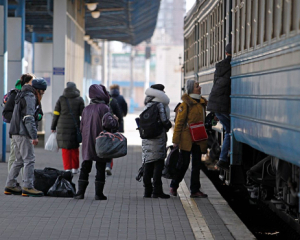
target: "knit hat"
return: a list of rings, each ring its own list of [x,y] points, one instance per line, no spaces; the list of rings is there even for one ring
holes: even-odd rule
[[[229,44],[227,44],[225,48],[225,52],[229,54],[232,54],[232,47],[230,42]]]
[[[47,88],[47,82],[42,78],[35,78],[37,79],[33,79],[32,82],[32,87],[36,89],[43,90],[45,91]]]
[[[16,82],[15,87],[16,89],[21,90],[22,86],[21,84],[21,80],[19,78]]]
[[[186,86],[186,90],[187,94],[189,94],[193,93],[194,88],[195,80],[190,80],[192,79],[188,80],[187,79]]]
[[[160,84],[153,84],[155,85],[151,85],[150,87],[157,90],[164,91],[164,87],[165,89],[164,85]]]
[[[67,82],[66,86],[67,84],[67,88],[76,88],[76,84],[73,82]]]

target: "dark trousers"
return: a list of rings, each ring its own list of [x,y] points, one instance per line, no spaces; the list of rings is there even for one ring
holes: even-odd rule
[[[164,168],[164,160],[162,159],[156,161],[144,164],[144,168],[143,181],[145,189],[146,188],[152,188],[152,185],[151,178],[153,178],[153,188],[154,186],[153,192],[156,193],[160,193],[162,190],[162,180],[161,180],[163,168]]]
[[[90,173],[92,168],[93,162],[92,160],[86,160],[82,162],[81,167],[80,173],[79,180],[83,180],[88,181],[89,177],[89,173]],[[96,168],[96,175],[95,180],[99,182],[105,182],[105,174],[106,162],[95,162]]]
[[[190,189],[192,194],[193,194],[199,191],[201,186],[200,183],[200,176],[201,156],[201,150],[199,145],[193,144],[190,152],[181,150],[180,151],[182,161],[182,165],[181,170],[177,176],[176,179],[172,179],[170,186],[172,188],[176,190],[178,189],[179,185],[179,184],[183,179],[188,168],[190,163],[190,154],[192,154],[192,167],[190,185]]]

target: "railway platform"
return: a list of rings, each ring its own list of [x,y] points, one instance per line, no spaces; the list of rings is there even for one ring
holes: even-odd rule
[[[208,194],[208,199],[190,199],[188,190],[190,169],[188,171],[186,177],[178,190],[179,196],[168,199],[143,199],[143,184],[135,180],[136,173],[141,164],[141,150],[139,137],[133,126],[135,115],[129,115],[125,120],[126,135],[128,139],[128,153],[126,157],[114,160],[113,175],[107,177],[104,194],[108,197],[108,201],[94,201],[94,183],[95,169],[93,168],[90,178],[90,182],[84,200],[77,200],[66,198],[43,197],[39,198],[16,196],[7,196],[0,193],[0,239],[61,239],[100,239],[121,240],[130,239],[153,240],[178,239],[182,240],[203,239],[256,239],[231,209],[227,203],[217,191],[205,174],[201,172],[202,191]],[[63,169],[61,157],[61,152],[55,153],[46,151],[42,148],[36,148],[36,163],[35,168],[40,169],[47,167]],[[0,163],[0,184],[4,188],[7,175],[7,163]],[[166,194],[169,190],[169,180],[163,179],[163,186]],[[77,185],[78,175],[77,173],[72,180]],[[169,142],[172,133],[169,133]]]

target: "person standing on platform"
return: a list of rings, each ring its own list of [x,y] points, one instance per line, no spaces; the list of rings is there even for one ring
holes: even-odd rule
[[[121,110],[123,117],[121,121],[120,119],[120,124],[119,129],[118,131],[122,133],[124,132],[124,122],[123,118],[127,115],[128,109],[127,103],[122,95],[120,95],[120,92],[119,85],[115,84],[110,86],[110,92],[112,97],[117,100],[119,106]]]
[[[157,108],[158,115],[157,117],[157,121],[160,121],[162,125],[162,129],[160,134],[154,138],[148,139],[142,139],[142,161],[145,163],[144,168],[143,182],[144,186],[144,198],[163,198],[165,199],[170,198],[170,195],[164,193],[163,190],[161,177],[164,166],[164,160],[166,157],[166,152],[167,132],[172,126],[172,125],[169,119],[170,117],[170,110],[168,106],[170,100],[168,96],[164,93],[164,85],[160,84],[154,84],[149,88],[145,90],[146,97],[144,103],[145,103],[145,107],[144,111],[151,108]],[[151,179],[153,179],[153,183],[152,185]]]
[[[20,93],[16,96],[13,114],[10,125],[10,130],[9,132],[15,144],[15,154],[16,160],[14,161],[6,181],[6,186],[4,192],[7,196],[12,194],[16,195],[31,196],[39,197],[43,196],[43,192],[36,190],[33,185],[35,156],[34,151],[34,146],[38,144],[37,127],[37,122],[36,115],[40,106],[41,96],[38,90],[32,87],[33,81],[38,82],[37,86],[45,80],[40,79],[37,81],[29,77],[24,79],[24,84]],[[17,180],[20,170],[24,165],[23,184],[23,189],[18,185]]]
[[[183,101],[178,108],[178,114],[176,118],[174,131],[173,136],[173,146],[179,148],[180,159],[182,160],[182,166],[179,173],[177,174],[176,178],[172,179],[170,186],[170,194],[173,196],[177,196],[177,191],[179,184],[183,179],[188,168],[190,163],[190,155],[192,155],[192,164],[190,186],[190,192],[191,190],[190,198],[205,198],[208,196],[199,190],[201,189],[200,179],[201,154],[206,153],[207,149],[207,141],[193,142],[191,134],[187,125],[188,124],[196,123],[201,121],[205,124],[205,116],[206,100],[201,97],[201,88],[199,85],[199,83],[194,80],[187,80],[186,85],[186,93],[182,97]]]
[[[58,147],[62,149],[62,154],[63,164],[64,170],[68,171],[72,171],[74,174],[78,173],[79,167],[79,144],[77,140],[77,129],[80,125],[80,117],[84,108],[84,101],[82,97],[80,97],[80,91],[76,88],[76,84],[73,82],[67,82],[67,86],[64,90],[63,95],[59,97],[54,110],[54,116],[52,122],[51,128],[52,132],[57,132],[57,139]]]
[[[103,128],[117,130],[118,128],[118,121],[117,117],[109,116],[105,113],[110,113],[109,105],[109,95],[105,87],[106,86],[94,84],[89,87],[89,98],[91,99],[91,103],[85,108],[82,114],[81,129],[83,141],[82,144],[82,155],[83,161],[81,165],[81,169],[78,182],[78,191],[73,199],[84,199],[85,192],[87,187],[89,183],[89,175],[92,169],[93,161],[95,161],[96,168],[95,187],[95,200],[107,200],[107,197],[103,193],[105,182],[106,177],[105,172],[106,163],[112,159],[99,158],[96,153],[95,145],[97,136],[105,129]],[[108,116],[106,119],[102,120],[105,116]]]

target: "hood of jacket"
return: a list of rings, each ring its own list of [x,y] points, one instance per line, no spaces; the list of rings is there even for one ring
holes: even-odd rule
[[[16,81],[18,82],[15,83],[15,88],[19,90],[23,89],[22,88],[21,81],[20,79]]]
[[[80,96],[80,92],[76,87],[72,87],[70,88],[65,88],[63,94],[64,97],[69,98],[75,98]]]
[[[145,101],[146,103],[146,99],[151,99],[152,97],[152,100],[150,101],[159,102],[160,102],[164,104],[164,105],[168,105],[170,101],[169,97],[162,91],[155,89],[151,88],[147,88],[149,89],[146,89],[145,93],[147,97],[146,97]]]
[[[31,85],[27,84],[25,86],[24,84],[19,95],[18,93],[15,99],[16,104],[17,103],[21,100],[20,99],[29,94],[34,94],[35,96],[35,90]]]
[[[112,97],[118,97],[120,94],[119,90],[117,89],[112,89],[110,92]]]
[[[109,99],[110,99],[109,95],[105,87],[106,86],[95,84],[94,84],[90,86],[89,91],[89,98],[91,99],[103,101],[107,104],[109,103]]]
[[[183,102],[184,102],[190,107],[195,104],[197,104],[197,101],[192,98],[186,93],[187,94],[182,95],[182,98],[181,98]],[[200,103],[203,105],[206,105],[206,101],[205,98],[201,97],[200,99]]]
[[[232,75],[231,74],[231,63],[230,65],[231,60],[231,56],[228,56],[227,58],[222,61],[218,63],[217,62],[216,69],[215,73],[216,77],[220,77],[225,75],[226,74]]]

